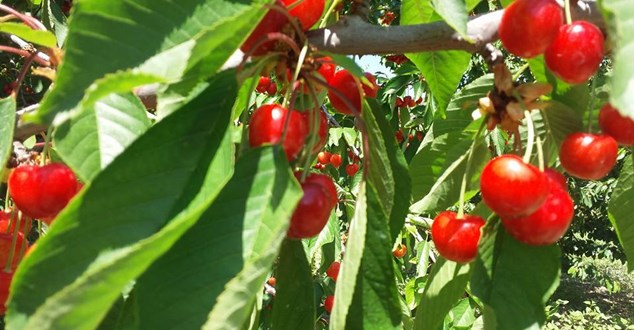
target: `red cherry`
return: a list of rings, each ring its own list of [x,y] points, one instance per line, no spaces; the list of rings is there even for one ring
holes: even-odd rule
[[[325,114],[321,110],[317,109],[318,114],[319,118],[319,126],[317,129],[318,138],[315,144],[312,149],[312,153],[315,153],[322,149],[326,145],[328,138],[328,131],[329,129],[328,124],[328,120]],[[302,113],[305,123],[308,132],[311,132],[313,128],[312,122],[314,117],[313,111],[308,111]],[[306,142],[310,141],[308,138]]]
[[[281,31],[288,22],[287,16],[277,10],[269,10],[244,42],[240,48],[245,53],[252,51],[252,56],[259,56],[264,55],[275,48],[276,42],[274,41],[269,41],[262,44],[256,49],[252,49],[269,33]],[[278,6],[283,4],[278,0],[275,2]]]
[[[324,56],[326,57],[318,58],[316,61],[321,64],[317,71],[323,78],[325,82],[329,82],[331,80],[335,73],[336,69],[336,64],[334,63],[332,58],[328,56]]]
[[[5,272],[4,270],[0,270],[0,315],[4,315],[6,312],[6,303],[8,298],[10,285],[13,278],[13,272]]]
[[[440,255],[449,260],[461,263],[467,263],[471,261],[476,257],[481,233],[481,228],[485,223],[484,219],[475,215],[466,215],[462,218],[458,218],[456,212],[450,211],[443,211],[434,218],[431,228],[432,239]]]
[[[336,72],[329,82],[331,88],[339,92],[349,102],[346,102],[336,93],[331,90],[328,91],[328,96],[332,105],[338,112],[349,115],[360,114],[361,110],[361,97],[357,83],[352,75],[346,70],[341,70]],[[351,105],[354,108],[350,108]]]
[[[0,211],[0,233],[7,233],[12,234],[15,230],[15,226],[17,222],[17,214],[13,216],[13,223],[11,223],[12,211],[10,210]],[[29,233],[31,226],[30,220],[22,219],[20,226],[19,231],[23,233]],[[25,221],[27,221],[26,228],[25,227]],[[11,228],[9,230],[9,224],[11,224]]]
[[[332,201],[330,195],[322,185],[312,182],[304,182],[302,185],[303,195],[292,216],[290,225],[287,233],[287,237],[297,239],[308,238],[318,235],[325,226],[332,210]]]
[[[305,178],[304,183],[314,183],[319,185],[324,189],[327,194],[330,201],[331,208],[333,208],[337,205],[338,201],[338,196],[337,192],[336,187],[331,177],[325,174],[311,173]],[[303,172],[299,171],[294,174],[297,180],[301,180],[302,173]]]
[[[576,21],[572,23],[561,27],[557,35],[545,52],[545,62],[547,66],[557,77],[566,82],[572,84],[577,84],[585,82],[597,71],[603,58],[603,51],[604,37],[601,31],[594,25],[585,21]]]
[[[332,280],[336,282],[340,269],[341,264],[337,260],[330,265],[326,271],[327,276],[331,278]]]
[[[288,159],[290,160],[296,157],[302,148],[307,134],[307,130],[304,119],[300,113],[294,110],[289,112],[288,109],[276,104],[267,104],[260,107],[254,111],[249,124],[249,143],[251,147],[257,147],[266,144],[278,144],[282,136],[286,122],[287,116],[290,114],[286,135],[282,145]]]
[[[498,29],[498,33],[501,41],[505,48],[514,55],[526,58],[531,58],[543,53],[554,39],[564,22],[564,18],[562,9],[555,0],[516,0],[505,9]]]
[[[544,173],[548,178],[551,183],[554,182],[558,184],[562,189],[567,190],[567,182],[565,176],[561,173],[554,170],[550,168],[545,168]]]
[[[329,313],[331,312],[334,305],[334,295],[329,295],[325,298],[324,303],[324,309]]]
[[[267,94],[271,96],[274,96],[277,92],[277,84],[275,82],[271,82],[268,86],[266,90]]]
[[[367,79],[368,79],[372,86],[371,87],[365,84],[362,85],[363,90],[366,97],[372,98],[376,98],[378,93],[379,87],[376,82],[376,77],[372,74],[368,72],[364,73],[364,74]]]
[[[271,80],[270,78],[265,76],[261,76],[259,79],[258,86],[257,84],[256,91],[259,93],[263,93],[267,92],[267,90],[270,84],[271,84]]]
[[[565,233],[569,227],[574,215],[574,207],[573,202],[566,190],[562,188],[559,181],[548,176],[550,188],[549,194],[546,200],[537,211],[527,216],[518,218],[501,218],[503,225],[510,234],[519,241],[531,245],[549,245],[554,243],[560,239]]]
[[[358,171],[359,169],[359,165],[355,163],[351,164],[348,164],[345,169],[347,174],[350,176],[354,176]]]
[[[403,132],[399,130],[395,132],[395,136],[398,143],[401,144],[404,140]]]
[[[416,132],[416,137],[418,141],[422,141],[423,140],[423,136],[422,132]]]
[[[564,140],[560,148],[559,156],[562,166],[569,174],[578,178],[589,180],[598,180],[606,176],[614,166],[617,159],[618,145],[615,139],[608,135],[576,132],[568,135]]]
[[[5,267],[9,259],[9,253],[10,253],[13,241],[13,234],[4,233],[0,233],[0,270]],[[11,269],[15,269],[20,261],[20,252],[24,239],[24,235],[19,231],[17,236],[13,254]]]
[[[404,107],[404,102],[402,98],[398,97],[395,102],[395,106],[398,108],[400,108]]]
[[[340,155],[338,154],[332,154],[330,161],[333,166],[333,167],[338,168],[342,163],[342,159]]]
[[[27,216],[38,219],[56,216],[68,203],[77,192],[77,178],[70,168],[63,164],[59,163],[52,163],[41,167],[30,165],[21,166],[14,169],[9,176],[8,181],[8,185],[9,193],[18,209],[22,211]]]
[[[306,31],[310,29],[321,17],[324,10],[325,4],[325,0],[281,0],[287,8],[293,7],[289,11],[290,14],[298,19],[301,24],[302,28]]]
[[[272,285],[270,286],[275,286],[276,284],[276,278],[272,276],[273,277],[271,277],[267,280],[267,284]]]
[[[317,158],[319,163],[326,165],[330,163],[330,159],[332,155],[330,152],[326,151],[321,151],[323,152],[319,152]]]
[[[504,154],[491,160],[484,168],[481,176],[480,185],[483,200],[488,207],[500,216],[522,216],[532,213],[537,210],[546,199],[548,192],[548,183],[545,175],[536,167],[530,164],[524,163],[522,159],[516,155]]]
[[[402,244],[399,244],[392,252],[394,257],[401,259],[406,253],[407,251],[407,249],[406,245]]]
[[[609,104],[605,104],[601,109],[599,115],[599,124],[603,133],[612,136],[619,144],[629,146],[634,145],[634,120],[629,117],[621,115],[616,109]]]
[[[414,103],[415,105],[415,102],[411,96],[408,95],[403,98],[403,107],[409,107],[413,106],[410,104]]]

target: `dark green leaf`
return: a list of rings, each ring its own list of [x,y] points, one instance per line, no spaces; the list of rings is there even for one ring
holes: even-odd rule
[[[631,154],[624,164],[619,176],[617,185],[614,189],[609,204],[609,217],[616,231],[622,246],[628,259],[628,268],[630,272],[634,271],[634,223],[632,220],[632,214],[634,214],[634,164],[633,159]]]
[[[276,293],[273,306],[272,329],[286,329],[290,330],[301,329],[310,329],[314,328],[315,320],[315,300],[310,266],[306,257],[301,241],[286,239],[282,245],[276,276],[277,280]]]
[[[65,41],[68,31],[67,23],[67,18],[60,9],[59,4],[54,1],[48,0],[44,0],[42,4],[42,23],[50,30],[54,32],[57,40],[57,46],[62,47]]]
[[[558,245],[542,246],[529,246],[519,242],[507,234],[503,226],[499,225],[495,231],[484,234],[481,240],[478,257],[474,263],[471,281],[472,292],[485,304],[484,318],[485,328],[495,328],[491,325],[496,324],[498,329],[539,329],[544,325],[546,318],[544,310],[545,304],[558,285],[560,272],[560,251]]]
[[[216,77],[210,88],[180,111],[160,122],[135,142],[80,193],[58,217],[47,235],[38,241],[38,247],[22,263],[13,280],[12,297],[7,318],[15,329],[31,328],[46,329],[92,329],[96,327],[128,283],[148,268],[151,263],[168,250],[185,231],[194,224],[229,179],[233,168],[233,150],[228,129],[230,121],[230,110],[236,94],[235,77],[231,71]]]
[[[93,108],[86,110],[76,117],[57,128],[54,137],[54,142],[58,153],[83,181],[89,182],[131,143],[151,126],[143,105],[133,94],[112,94],[95,103]]]
[[[452,307],[464,294],[467,284],[469,280],[470,270],[469,264],[460,264],[440,258],[432,267],[429,279],[426,284],[422,299],[417,309],[415,321],[415,329],[426,329],[435,330],[441,325],[445,317]]]
[[[130,295],[125,299],[121,297],[117,300],[99,326],[99,330],[129,330],[138,329],[139,327],[138,305],[136,299],[136,295],[133,290]]]

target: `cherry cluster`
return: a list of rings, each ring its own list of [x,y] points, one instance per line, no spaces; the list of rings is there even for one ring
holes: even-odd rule
[[[259,80],[258,84],[256,88],[256,92],[261,93],[265,93],[269,95],[269,96],[273,96],[276,95],[277,91],[277,84],[268,77],[262,76]]]
[[[14,207],[0,212],[0,266],[5,268],[0,273],[0,315],[5,313],[5,304],[13,274],[18,264],[34,246],[29,247],[26,238],[31,229],[32,219],[36,219],[50,225],[58,214],[81,189],[81,185],[72,170],[62,163],[52,163],[44,166],[22,165],[12,170],[7,181],[9,195],[13,201]]]
[[[416,106],[423,103],[423,99],[424,98],[420,97],[416,100],[415,100],[410,96],[408,95],[402,98],[398,97],[395,102],[395,106],[400,109],[403,108],[411,108]]]
[[[508,51],[515,55],[525,58],[532,58],[543,53],[546,65],[559,79],[571,84],[577,84],[585,82],[596,73],[603,58],[604,48],[604,36],[598,27],[588,21],[579,21],[564,23],[564,13],[560,5],[554,0],[516,0],[505,9],[498,31],[501,42]]]

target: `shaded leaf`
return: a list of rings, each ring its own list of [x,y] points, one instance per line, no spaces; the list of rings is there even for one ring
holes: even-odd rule
[[[624,164],[619,176],[617,184],[612,193],[608,207],[609,217],[617,233],[617,235],[628,259],[628,268],[630,272],[634,271],[634,222],[632,222],[632,214],[634,214],[634,164],[633,159],[631,154]]]

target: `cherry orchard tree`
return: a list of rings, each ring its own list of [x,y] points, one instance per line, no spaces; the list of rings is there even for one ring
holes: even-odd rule
[[[622,166],[618,183],[610,197],[609,215],[628,259],[634,259],[633,189],[634,165],[631,151],[634,108],[631,94],[634,5],[625,0],[584,1],[524,0],[428,0],[328,2],[197,0],[45,1],[14,8],[1,4],[0,10],[10,15],[0,29],[11,41],[0,50],[22,57],[9,97],[0,100],[0,161],[7,163],[8,207],[1,215],[0,293],[8,329],[93,329],[98,328],[203,329],[339,329],[538,328],[546,322],[545,304],[556,288],[561,274],[559,240],[573,220],[573,204],[562,172],[584,179],[601,180],[618,161]],[[397,75],[392,80],[366,73],[345,55],[383,54]],[[40,75],[53,82],[39,103],[27,105],[20,97],[25,76]],[[52,180],[47,165],[69,175]],[[40,236],[32,246],[23,236],[27,230]],[[28,138],[45,137],[30,147]]]

